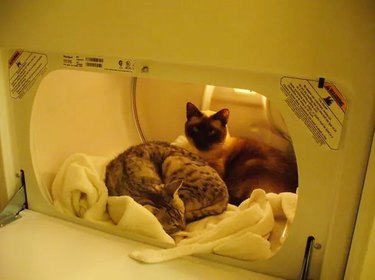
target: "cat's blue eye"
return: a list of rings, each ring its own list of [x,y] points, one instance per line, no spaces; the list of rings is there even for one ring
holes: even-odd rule
[[[210,135],[208,136],[212,136],[217,132],[215,130],[210,130],[208,134]]]

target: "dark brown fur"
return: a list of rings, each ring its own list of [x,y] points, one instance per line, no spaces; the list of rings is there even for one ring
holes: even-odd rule
[[[210,165],[215,168],[222,177],[228,187],[229,197],[229,202],[237,205],[249,197],[252,191],[257,188],[263,189],[267,192],[295,192],[298,185],[298,178],[296,160],[293,152],[283,152],[261,142],[251,139],[230,137],[226,126],[229,116],[229,109],[223,109],[218,112],[208,116],[203,113],[191,103],[187,103],[187,120],[185,124],[185,134],[188,140],[198,154],[209,162]]]

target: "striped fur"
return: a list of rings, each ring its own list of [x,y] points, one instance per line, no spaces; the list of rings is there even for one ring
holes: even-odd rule
[[[224,182],[216,171],[205,162],[202,158],[179,147],[173,146],[166,142],[152,141],[140,145],[132,146],[109,163],[106,169],[105,183],[111,196],[128,195],[152,212],[162,225],[166,232],[170,234],[185,228],[185,223],[210,215],[222,213],[226,208],[228,200],[228,192]]]

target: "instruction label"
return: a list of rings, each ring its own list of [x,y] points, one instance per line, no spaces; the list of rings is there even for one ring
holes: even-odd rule
[[[113,58],[94,56],[76,55],[64,54],[62,57],[62,63],[64,67],[70,68],[74,68],[90,70],[102,70],[120,72],[128,72],[130,73],[134,71],[135,62],[131,59],[125,58]]]
[[[347,102],[343,96],[333,83],[328,82],[287,77],[283,77],[280,82],[281,86],[281,90],[286,96],[285,100],[289,107],[291,108],[298,118],[302,120],[311,132],[318,144],[322,145],[326,144],[330,149],[338,149],[345,114],[347,107]]]
[[[13,98],[22,98],[23,96],[29,89],[46,70],[48,62],[47,56],[43,54],[18,50],[16,50],[8,61],[9,77],[10,93]]]

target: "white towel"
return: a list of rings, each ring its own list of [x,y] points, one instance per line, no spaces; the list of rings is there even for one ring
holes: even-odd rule
[[[135,202],[131,197],[125,196],[108,197],[108,191],[104,183],[105,168],[110,159],[106,158],[94,157],[83,154],[74,154],[67,158],[59,170],[55,178],[51,189],[54,206],[60,211],[66,215],[79,217],[93,222],[102,224],[115,225],[125,230],[142,235],[173,245],[175,244],[174,240],[164,231],[161,225],[154,215],[142,206]]]
[[[106,207],[108,196],[108,192],[103,180],[104,173],[104,169],[109,159],[94,157],[89,157],[84,154],[75,154],[67,158],[59,170],[55,178],[51,189],[54,206],[62,212],[70,216],[75,216],[94,221],[102,221],[109,222],[109,217],[106,212]]]
[[[188,237],[179,242],[176,248],[157,250],[150,249],[132,252],[130,256],[135,259],[147,263],[161,262],[175,258],[193,254],[210,253],[232,257],[244,260],[259,260],[269,258],[272,254],[270,242],[265,237],[272,231],[274,224],[272,209],[270,203],[267,201],[265,191],[258,189],[252,193],[250,198],[243,203],[237,209],[225,211],[232,211],[231,216],[226,213],[213,217],[208,217],[193,223],[188,227],[188,232],[179,234]]]
[[[134,201],[132,197],[126,196],[114,196],[108,198],[108,204],[107,208],[110,216],[116,225],[127,231],[134,232],[154,239],[159,240],[168,244],[174,245],[175,243],[172,237],[167,234],[164,230],[162,226],[154,215],[149,211],[141,205]]]
[[[267,194],[261,189],[254,190],[250,197],[238,206],[228,205],[227,210],[220,215],[210,216],[188,224],[185,231],[178,233],[174,236],[175,240],[165,232],[155,216],[128,196],[121,196],[109,197],[104,181],[105,168],[110,159],[90,156],[83,154],[73,154],[63,163],[56,176],[51,189],[53,201],[56,208],[67,215],[79,217],[94,222],[119,227],[123,230],[143,235],[176,247],[168,249],[142,250],[131,252],[130,257],[146,263],[162,262],[175,258],[194,254],[211,253],[249,261],[266,259],[273,255],[282,244],[286,236],[286,229],[293,220],[298,195],[291,193]]]

